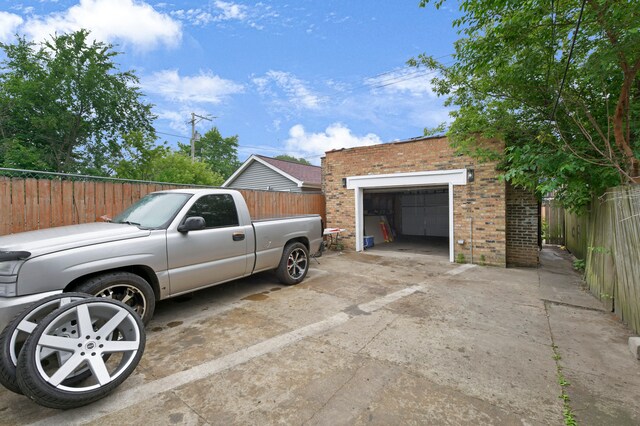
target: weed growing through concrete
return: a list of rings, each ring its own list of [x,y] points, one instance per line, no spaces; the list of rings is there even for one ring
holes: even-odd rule
[[[563,412],[564,424],[567,426],[577,426],[577,422],[570,406],[570,398],[566,391],[566,388],[571,385],[566,379],[563,374],[562,369],[558,361],[561,360],[561,355],[557,352],[558,346],[552,343],[553,357],[554,361],[556,361],[557,371],[557,377],[558,383],[561,387],[561,393],[559,397],[563,402]]]
[[[481,253],[479,262],[480,266],[485,266],[486,262],[486,258],[484,254],[482,254]]]
[[[466,263],[466,261],[465,257],[463,253],[458,253],[457,257],[456,258],[456,263],[462,264]]]

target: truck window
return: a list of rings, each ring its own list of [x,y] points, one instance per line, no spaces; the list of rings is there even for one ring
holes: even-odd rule
[[[113,223],[125,223],[136,224],[142,227],[151,229],[158,228],[165,228],[192,195],[183,193],[153,193],[147,195],[132,205],[113,219]]]
[[[217,194],[213,195],[206,195],[197,200],[185,216],[185,221],[187,217],[199,216],[204,218],[207,228],[211,228],[233,226],[239,226],[239,221],[235,203],[232,196],[228,194]]]

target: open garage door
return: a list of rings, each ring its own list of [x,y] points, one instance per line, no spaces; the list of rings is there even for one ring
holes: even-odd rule
[[[449,261],[454,262],[453,234],[454,236],[453,197],[454,186],[467,184],[467,169],[454,169],[452,170],[438,170],[391,174],[351,176],[344,179],[347,189],[354,191],[356,242],[356,251],[362,251],[364,244],[365,228],[364,223],[366,218],[364,205],[365,191],[369,194],[380,193],[402,194],[413,191],[439,189],[447,188],[447,192],[441,192],[446,195],[448,202],[448,234]],[[398,220],[402,221],[402,199],[397,206],[399,196],[390,196],[393,200],[393,223],[397,224]],[[404,229],[401,223],[399,228],[396,224],[395,232]],[[376,208],[372,206],[369,212],[375,212]],[[429,198],[428,203],[436,199]],[[440,229],[434,225],[432,229]],[[426,207],[436,207],[436,205],[431,205]],[[429,216],[435,218],[441,216]],[[419,229],[417,223],[415,229]],[[425,192],[424,196],[429,197]]]
[[[363,197],[363,219],[365,236],[373,237],[374,249],[379,250],[398,250],[437,255],[448,256],[449,248],[450,223],[449,218],[449,190],[447,185],[438,187],[418,188],[371,189],[364,190]]]

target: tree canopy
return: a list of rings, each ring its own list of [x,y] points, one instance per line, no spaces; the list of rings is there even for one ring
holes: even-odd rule
[[[294,162],[305,165],[311,165],[311,163],[302,157],[298,158],[297,157],[285,154],[281,154],[273,158],[286,161]]]
[[[125,136],[125,140],[123,152],[123,159],[119,160],[113,167],[117,178],[163,182],[218,186],[224,182],[224,178],[218,173],[212,171],[209,165],[201,161],[191,161],[191,157],[179,152],[173,151],[166,143],[162,145],[156,145],[154,139],[137,132]]]
[[[226,137],[222,136],[217,127],[213,127],[197,140],[195,142],[195,157],[208,165],[215,172],[219,174],[225,179],[231,176],[241,164],[237,157],[238,139],[237,135]],[[178,143],[179,151],[183,154],[190,157],[191,153],[191,144]]]
[[[149,136],[154,134],[151,105],[143,101],[138,85],[138,77],[131,71],[119,71],[114,59],[120,54],[114,51],[112,45],[90,40],[89,31],[80,30],[73,33],[53,36],[50,40],[37,44],[20,37],[15,44],[0,43],[6,57],[0,64],[0,166],[62,172],[79,172],[95,174],[109,174],[108,164],[117,161],[121,156],[123,136],[133,132],[139,132]]]
[[[502,139],[506,145],[505,153],[492,153],[503,159],[504,177],[511,182],[533,189],[542,194],[552,191],[569,207],[578,208],[585,205],[591,196],[619,183],[640,182],[640,80],[640,9],[635,1],[593,0],[533,0],[525,2],[509,0],[460,0],[463,17],[454,21],[461,37],[455,44],[452,65],[444,65],[425,53],[410,61],[411,65],[424,66],[439,73],[433,81],[437,93],[447,96],[447,105],[455,107],[448,135],[459,149],[481,156],[491,154],[477,150],[474,141],[479,137]],[[421,0],[422,7],[430,3],[439,8],[446,0]]]

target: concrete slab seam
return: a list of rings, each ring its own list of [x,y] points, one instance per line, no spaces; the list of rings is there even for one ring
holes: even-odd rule
[[[545,299],[539,299],[545,304],[550,304],[560,306],[573,308],[577,309],[603,313],[607,314],[608,312],[604,309],[597,308],[585,306],[577,305],[564,302]]]
[[[235,352],[163,378],[117,393],[110,397],[85,407],[78,408],[72,412],[64,412],[31,424],[35,425],[68,424],[81,424],[93,421],[112,413],[131,406],[164,392],[170,391],[186,384],[206,378],[244,363],[263,355],[274,352],[308,337],[324,332],[345,323],[355,316],[342,312],[326,319],[271,338]],[[416,285],[392,293],[370,302],[357,306],[360,310],[370,313],[380,309],[387,305],[422,289],[422,285]]]

